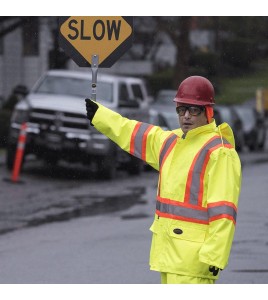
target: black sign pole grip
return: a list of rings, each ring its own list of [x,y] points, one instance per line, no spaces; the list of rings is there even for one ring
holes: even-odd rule
[[[97,83],[97,79],[98,65],[99,58],[98,55],[94,55],[96,54],[92,55],[92,64],[91,62],[92,75],[91,94],[91,98],[92,100],[96,100]]]

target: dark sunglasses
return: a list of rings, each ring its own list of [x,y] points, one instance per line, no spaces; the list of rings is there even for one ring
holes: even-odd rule
[[[186,112],[186,110],[188,110],[190,115],[193,116],[197,116],[201,114],[205,109],[205,107],[201,106],[178,106],[177,108],[176,106],[176,111],[179,116],[184,116]]]

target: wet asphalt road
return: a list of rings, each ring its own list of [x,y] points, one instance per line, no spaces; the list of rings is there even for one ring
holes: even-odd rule
[[[63,221],[78,217],[104,214],[127,209],[132,206],[140,204],[146,200],[142,198],[146,190],[146,186],[156,185],[157,179],[157,173],[153,171],[142,172],[141,176],[126,176],[126,172],[122,171],[118,171],[117,178],[112,181],[104,181],[96,177],[95,174],[88,169],[80,165],[71,165],[63,162],[52,170],[46,167],[40,162],[32,160],[26,163],[16,183],[11,182],[11,172],[7,171],[2,164],[1,169],[0,192],[0,235],[5,233],[26,227],[34,226],[57,221]]]
[[[52,172],[38,162],[33,161],[28,163],[20,177],[21,183],[14,184],[4,180],[10,178],[10,173],[1,165],[0,196],[0,204],[1,254],[5,257],[2,261],[2,282],[73,283],[89,282],[94,283],[159,283],[158,274],[149,271],[147,266],[150,237],[149,227],[154,213],[154,201],[157,179],[157,172],[144,172],[139,176],[128,177],[124,171],[118,173],[118,177],[112,181],[102,181],[86,168],[61,164]],[[268,252],[267,227],[268,208],[267,204],[268,160],[268,150],[262,152],[240,154],[243,167],[243,178],[236,232],[228,268],[222,272],[218,283],[268,283],[268,271],[267,256]],[[101,234],[94,231],[94,219],[98,217]],[[99,268],[107,253],[109,248],[109,257],[104,268]],[[23,274],[10,270],[10,265],[16,265]],[[132,253],[129,261],[120,259],[127,253]],[[55,263],[57,271],[50,275]],[[86,248],[84,243],[90,243],[91,247]],[[31,230],[15,230],[31,227]],[[92,216],[92,218],[79,218],[82,216]],[[54,257],[59,254],[57,264]],[[90,252],[95,259],[90,260]],[[62,245],[68,242],[67,248]],[[77,271],[69,272],[69,268]],[[95,270],[92,274],[89,268]],[[76,217],[78,224],[74,223]]]
[[[2,180],[0,182],[1,195],[0,200],[1,256],[0,283],[159,283],[159,273],[149,271],[148,259],[151,235],[149,228],[153,218],[157,176],[157,172],[144,172],[139,176],[128,177],[125,172],[120,172],[115,180],[109,182],[96,178],[93,173],[81,168],[63,165],[56,168],[52,175],[49,169],[44,169],[39,163],[31,162],[20,176],[24,183],[13,184],[3,180],[11,174],[1,167]],[[267,220],[268,210],[267,200],[268,164],[268,151],[261,153],[246,153],[241,156],[243,167],[243,177],[236,232],[228,267],[221,274],[218,284],[232,283],[241,284],[268,284],[268,260]]]
[[[129,176],[125,171],[118,171],[117,178],[111,181],[104,181],[100,178],[97,178],[94,172],[80,164],[72,165],[62,162],[52,170],[39,161],[30,160],[25,163],[23,170],[20,174],[17,183],[10,182],[11,172],[7,170],[4,165],[4,157],[3,153],[0,162],[1,171],[0,184],[0,235],[18,229],[58,221],[63,221],[83,216],[105,214],[116,211],[125,210],[132,206],[142,203],[146,201],[143,197],[146,192],[146,188],[156,186],[157,180],[157,173],[151,169],[143,172],[140,176]],[[240,156],[243,167],[249,165],[268,161],[268,150],[261,152],[245,152],[240,154]]]

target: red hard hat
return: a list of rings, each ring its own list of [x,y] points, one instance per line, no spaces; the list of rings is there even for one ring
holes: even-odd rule
[[[177,93],[173,101],[179,103],[183,103],[197,105],[213,105],[215,104],[214,95],[214,90],[213,86],[209,80],[204,77],[200,76],[190,76],[180,83]]]

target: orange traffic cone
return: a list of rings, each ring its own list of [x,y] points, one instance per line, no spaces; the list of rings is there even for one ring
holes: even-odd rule
[[[21,168],[23,158],[25,147],[27,132],[27,123],[23,123],[21,126],[20,130],[20,134],[19,134],[17,147],[16,154],[14,162],[11,180],[13,182],[18,182],[18,179]]]

